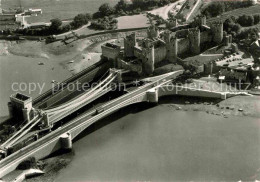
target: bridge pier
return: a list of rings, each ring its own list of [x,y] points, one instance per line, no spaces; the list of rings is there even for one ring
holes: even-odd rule
[[[67,150],[71,150],[72,148],[72,138],[70,133],[64,133],[64,134],[60,136],[61,148]]]
[[[158,93],[158,89],[156,88],[154,88],[147,91],[147,98],[148,102],[153,103],[158,103],[159,98]]]
[[[43,119],[44,125],[45,127],[49,127],[51,125],[50,120],[47,114],[45,112],[43,115]]]
[[[226,93],[221,93],[221,99],[226,100],[227,98],[227,97]]]
[[[0,147],[0,159],[2,159],[6,157],[7,157],[7,149],[5,147],[1,146]]]
[[[30,110],[27,108],[23,108],[25,109],[22,109],[23,114],[23,118],[28,121],[27,122],[31,121],[30,120]]]

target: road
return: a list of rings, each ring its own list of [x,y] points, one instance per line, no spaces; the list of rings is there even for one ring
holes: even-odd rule
[[[167,20],[168,18],[168,14],[171,9],[173,9],[173,6],[174,8],[177,4],[182,2],[186,0],[179,0],[175,2],[163,7],[150,11],[148,12],[152,14],[161,16],[163,19]]]

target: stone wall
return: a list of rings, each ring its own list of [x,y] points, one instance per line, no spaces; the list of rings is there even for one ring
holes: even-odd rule
[[[202,45],[203,43],[212,41],[212,36],[210,32],[206,31],[202,32],[200,34],[200,41]]]
[[[102,47],[101,45],[102,51],[102,56],[107,57],[105,58],[116,60],[119,55],[120,51],[120,47],[119,46],[115,48],[109,47],[105,45],[103,45]]]
[[[184,39],[179,39],[178,42],[178,55],[182,54],[188,51],[189,51],[190,47],[190,42],[188,38]]]
[[[127,62],[123,61],[125,60],[118,59],[117,62],[117,64],[120,69],[124,69],[129,70],[134,72],[138,72],[136,73],[140,74],[142,73],[142,66],[138,64],[134,64]]]
[[[157,63],[165,59],[166,59],[166,52],[167,54],[166,46],[160,46],[162,47],[155,48],[154,53],[155,57],[154,62]]]

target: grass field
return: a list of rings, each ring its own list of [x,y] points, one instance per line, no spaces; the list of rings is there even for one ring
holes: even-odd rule
[[[247,15],[259,14],[260,12],[260,4],[259,4],[246,8],[242,8],[231,11],[226,12],[221,15],[221,16],[208,19],[207,22],[208,23],[209,23],[220,20],[224,22],[228,17],[233,16]]]

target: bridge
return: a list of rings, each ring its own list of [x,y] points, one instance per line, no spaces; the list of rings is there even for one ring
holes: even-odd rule
[[[33,111],[34,115],[33,119],[30,119],[30,111],[28,111],[30,107],[23,109],[23,113],[25,111],[25,116],[26,121],[25,122],[26,124],[20,128],[17,132],[6,141],[0,145],[2,152],[7,150],[14,145],[23,137],[35,126],[41,124],[43,127],[48,128],[46,127],[52,128],[54,124],[72,113],[76,111],[95,100],[112,90],[111,83],[117,79],[119,72],[122,73],[122,70],[111,69],[108,71],[109,75],[103,80],[99,80],[93,88],[89,88],[80,95],[56,107],[39,110],[32,108],[29,110]],[[19,98],[12,98],[16,100],[15,101],[19,102],[24,96],[18,94]],[[26,99],[28,98],[23,98]]]
[[[47,156],[52,153],[62,148],[66,149],[72,147],[72,141],[75,137],[92,124],[99,120],[124,107],[135,103],[144,102],[149,102],[154,103],[158,102],[159,95],[158,94],[158,88],[170,82],[183,72],[182,70],[170,73],[161,76],[157,79],[147,83],[126,94],[123,95],[104,104],[97,109],[93,109],[89,111],[74,119],[60,128],[56,129],[38,140],[8,156],[0,161],[0,178],[12,171],[18,166],[20,162],[26,159],[31,156],[35,157],[36,159],[40,159]],[[89,102],[88,99],[93,99],[98,94],[102,93],[103,89],[111,83],[116,77],[116,71],[115,73],[111,73],[102,81],[98,85],[81,96],[75,99],[56,108],[48,109],[44,111],[45,115],[50,116],[49,119],[54,122],[61,117],[61,115],[67,112],[71,109],[76,109],[84,104]],[[43,119],[40,114],[34,118],[30,121],[24,129],[20,134],[25,133],[42,120]],[[10,146],[10,141],[12,141],[11,143],[12,145],[14,140],[16,133],[7,143],[9,144],[5,146]]]
[[[144,84],[111,101],[107,102],[95,109],[91,109],[51,132],[50,132],[41,138],[19,150],[7,156],[0,161],[0,178],[12,171],[24,160],[32,156],[39,160],[60,149],[68,149],[72,148],[72,140],[84,130],[92,124],[118,110],[122,108],[135,103],[144,102],[157,103],[160,97],[170,95],[181,95],[225,99],[234,95],[228,92],[218,92],[207,90],[197,89],[183,86],[173,85],[172,81],[184,72],[182,70],[177,71],[154,77],[143,79]],[[2,150],[7,149],[15,144],[35,126],[44,123],[45,127],[51,127],[57,122],[107,93],[112,90],[111,82],[120,82],[121,78],[120,77],[122,70],[110,69],[106,77],[100,79],[97,85],[92,88],[87,89],[86,91],[69,101],[55,107],[47,108],[42,110],[38,110],[32,119],[28,119],[27,123],[11,137],[0,146]]]

